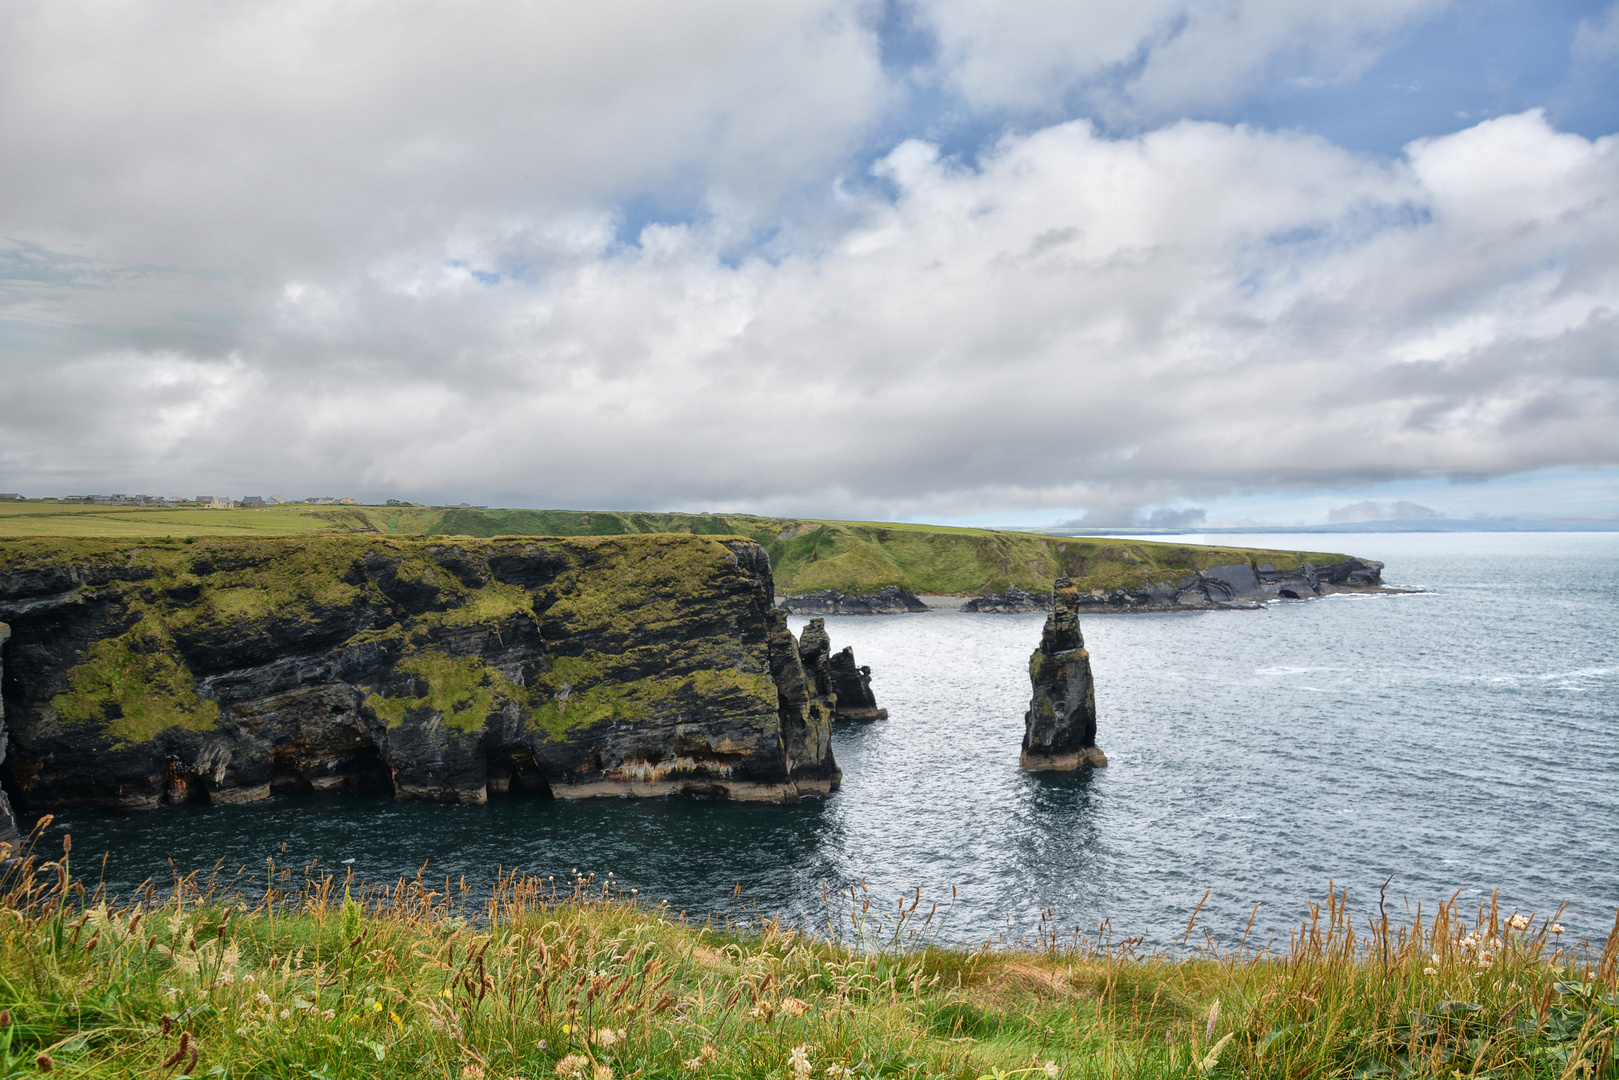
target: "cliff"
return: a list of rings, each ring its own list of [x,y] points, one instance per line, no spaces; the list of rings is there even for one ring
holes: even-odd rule
[[[295,504],[264,509],[200,510],[88,506],[36,500],[0,503],[0,536],[103,536],[306,535],[328,532],[400,537],[592,536],[670,534],[750,537],[767,551],[782,601],[802,615],[917,611],[916,595],[987,597],[1016,588],[1043,598],[1057,576],[1068,576],[1086,593],[1101,593],[1096,610],[1166,610],[1215,607],[1235,599],[1206,576],[1224,567],[1245,566],[1271,590],[1250,594],[1246,599],[1281,596],[1284,588],[1304,596],[1344,590],[1372,590],[1381,586],[1380,564],[1336,554],[1192,545],[1169,541],[1099,539],[906,524],[805,520],[733,515],[395,506],[314,506]],[[1303,567],[1312,566],[1315,587]]]
[[[21,839],[19,823],[4,789],[0,787],[0,861],[4,860],[8,848],[17,845]],[[4,766],[8,741],[3,697],[0,697],[0,769]],[[10,628],[6,623],[0,622],[0,686],[4,686],[4,666],[5,646],[10,636]]]
[[[887,719],[887,710],[878,707],[870,687],[871,668],[856,664],[852,647],[847,646],[837,653],[832,653],[830,639],[826,632],[823,617],[809,620],[799,639],[800,652],[806,673],[814,682],[817,693],[831,704],[834,719],[866,722]]]
[[[928,611],[927,605],[917,597],[894,586],[889,586],[872,593],[856,596],[829,589],[782,598],[780,603],[789,613],[807,615],[858,615],[919,613]]]
[[[1059,578],[1052,591],[1052,611],[1046,620],[1040,645],[1030,658],[1030,672],[1033,694],[1025,719],[1026,729],[1019,761],[1023,768],[1032,771],[1074,771],[1083,765],[1106,766],[1106,757],[1096,745],[1096,716],[1093,680],[1078,617],[1081,593],[1071,580]]]
[[[334,789],[386,784],[402,797],[476,803],[514,786],[564,796],[685,793],[781,801],[828,793],[841,779],[830,749],[830,701],[816,693],[774,597],[765,550],[747,539],[667,535],[434,542],[331,534],[295,539],[261,538],[198,541],[26,540],[0,543],[0,616],[11,624],[3,693],[11,740],[3,768],[21,807],[42,809],[86,805],[133,809],[203,797],[226,803],[259,799],[278,789]]]
[[[1028,593],[1013,585],[1003,593],[968,599],[959,610],[969,613],[1023,614],[1050,610],[1050,602],[1045,598]]]

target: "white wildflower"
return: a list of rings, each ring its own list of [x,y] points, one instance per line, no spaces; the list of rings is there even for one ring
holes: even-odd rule
[[[1423,968],[1423,975],[1431,977],[1436,976],[1439,971],[1435,968],[1431,966]]]
[[[1061,1067],[1053,1060],[1049,1060],[1043,1065],[1043,1070],[1046,1076],[1051,1080],[1057,1080],[1061,1072]]]
[[[809,1059],[809,1053],[812,1048],[809,1044],[801,1044],[792,1050],[789,1059],[789,1065],[791,1069],[798,1077],[806,1078],[812,1073],[812,1066]]]
[[[569,1054],[557,1062],[554,1069],[555,1075],[566,1080],[578,1080],[583,1077],[590,1064],[589,1058],[580,1054]]]

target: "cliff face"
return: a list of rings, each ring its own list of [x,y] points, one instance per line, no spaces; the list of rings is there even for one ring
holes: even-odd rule
[[[0,613],[13,627],[3,692],[12,739],[4,767],[22,806],[41,809],[78,805],[139,808],[203,797],[224,802],[259,800],[275,789],[335,789],[389,784],[399,796],[474,803],[515,786],[567,797],[688,792],[743,799],[789,800],[832,791],[840,777],[830,749],[830,708],[813,694],[783,612],[772,608],[773,584],[767,554],[753,541],[673,535],[426,542],[323,535],[306,538],[180,542],[20,541],[0,545]]]
[[[20,827],[15,814],[3,789],[0,789],[0,845],[11,846],[19,842]],[[3,697],[0,697],[0,767],[4,766],[8,741]],[[0,686],[4,685],[4,666],[5,646],[10,636],[10,627],[5,623],[0,621]],[[4,859],[6,853],[5,849],[0,849],[0,860]]]
[[[831,652],[831,643],[822,618],[809,619],[799,639],[800,651],[806,674],[813,684],[820,700],[826,703],[834,719],[868,722],[888,718],[887,710],[877,707],[870,685],[870,668],[856,665],[852,648],[848,646],[836,653]]]
[[[1030,674],[1033,691],[1019,763],[1029,771],[1073,771],[1083,765],[1106,766],[1107,760],[1096,744],[1096,715],[1092,675],[1078,619],[1081,593],[1071,580],[1060,577],[1052,590],[1052,612],[1046,620],[1040,645],[1030,658]]]
[[[1258,606],[1267,600],[1312,598],[1338,592],[1382,591],[1382,562],[1350,558],[1318,566],[1308,561],[1280,570],[1274,562],[1259,561],[1216,564],[1181,577],[1106,590],[1095,589],[1078,594],[1081,607],[1095,611],[1159,611]]]
[[[894,586],[889,586],[870,593],[858,596],[842,593],[835,590],[825,590],[785,597],[780,602],[782,607],[792,614],[809,615],[847,615],[924,613],[928,610],[926,603],[919,598]]]

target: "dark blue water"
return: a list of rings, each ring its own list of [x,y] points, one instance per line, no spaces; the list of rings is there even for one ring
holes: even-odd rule
[[[1386,580],[1427,590],[1412,596],[1341,596],[1247,611],[1092,617],[1083,622],[1097,685],[1100,739],[1110,767],[1071,778],[1032,778],[1017,769],[1030,652],[1039,638],[1042,616],[928,615],[827,619],[834,646],[853,645],[891,719],[834,736],[845,785],[831,799],[786,808],[691,800],[503,801],[476,808],[398,802],[382,795],[281,797],[249,807],[183,807],[132,817],[73,811],[58,824],[73,831],[78,869],[105,851],[108,883],[122,889],[176,866],[262,867],[266,858],[340,868],[344,858],[373,883],[418,871],[487,883],[500,867],[559,878],[590,871],[697,914],[754,909],[814,922],[823,914],[822,889],[861,880],[886,904],[919,887],[926,901],[959,895],[943,937],[966,942],[1027,934],[1049,908],[1056,926],[1177,937],[1204,891],[1211,891],[1198,924],[1222,936],[1240,933],[1254,902],[1262,902],[1255,935],[1285,934],[1334,879],[1364,912],[1390,874],[1391,917],[1459,890],[1478,901],[1497,888],[1506,907],[1548,911],[1570,901],[1564,924],[1605,934],[1619,902],[1619,536],[1604,533],[1243,538],[1257,546],[1342,548],[1387,562]]]

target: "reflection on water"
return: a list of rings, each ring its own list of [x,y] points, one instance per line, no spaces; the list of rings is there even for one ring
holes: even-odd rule
[[[500,867],[564,879],[577,868],[698,914],[736,911],[735,893],[762,912],[819,922],[823,881],[835,887],[862,880],[883,903],[918,887],[928,901],[960,894],[944,936],[965,941],[1031,930],[1049,907],[1059,925],[1176,937],[1205,889],[1213,892],[1198,922],[1218,933],[1240,933],[1254,902],[1264,901],[1255,936],[1284,931],[1334,879],[1365,902],[1392,871],[1391,895],[1430,900],[1459,888],[1476,897],[1499,885],[1505,905],[1545,910],[1568,898],[1594,923],[1611,923],[1619,881],[1619,601],[1619,536],[1558,535],[1354,537],[1355,553],[1389,561],[1388,578],[1431,590],[1415,597],[1345,597],[1245,611],[1087,618],[1084,627],[1095,671],[1105,770],[1071,777],[1031,777],[1017,768],[1029,655],[1040,635],[1041,616],[928,615],[827,619],[835,648],[852,643],[891,719],[837,730],[833,743],[846,783],[832,798],[785,807],[677,799],[568,802],[509,797],[480,808],[397,802],[382,794],[283,796],[248,807],[185,806],[132,817],[80,811],[63,815],[79,856],[107,851],[106,879],[119,889],[179,867],[262,868],[266,857],[333,868],[349,857],[359,877],[375,883],[418,871],[486,885]]]

